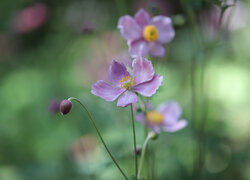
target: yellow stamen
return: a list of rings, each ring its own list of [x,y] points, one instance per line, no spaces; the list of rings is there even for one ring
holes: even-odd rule
[[[160,113],[156,111],[149,111],[151,112],[147,112],[146,115],[147,120],[151,123],[154,124],[158,125],[162,123],[164,119],[164,118],[163,114]]]
[[[131,89],[135,83],[135,81],[134,77],[126,76],[126,77],[121,79],[120,81],[121,85],[122,88]]]
[[[156,41],[158,38],[158,31],[154,25],[149,25],[144,28],[143,35],[146,41]]]

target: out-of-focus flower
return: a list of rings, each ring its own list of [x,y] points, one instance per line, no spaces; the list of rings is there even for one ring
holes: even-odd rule
[[[166,102],[159,105],[155,110],[153,109],[148,110],[145,114],[142,112],[136,114],[135,119],[139,122],[144,125],[146,120],[146,122],[148,127],[150,128],[157,133],[161,132],[159,131],[161,126],[164,131],[171,132],[175,132],[182,129],[187,126],[187,121],[185,120],[179,120],[181,116],[182,112],[182,111],[178,103],[174,101],[169,101],[171,102]]]
[[[240,29],[246,27],[246,26],[248,23],[248,11],[246,3],[243,2],[245,1],[235,1],[235,5],[227,9],[226,11],[223,18],[223,26],[229,30],[230,31],[232,31]],[[228,2],[228,5],[233,5],[233,2]]]
[[[52,99],[49,104],[49,105],[48,109],[50,113],[54,114],[59,112],[60,108],[60,101],[57,99]]]
[[[76,140],[75,141],[72,146],[71,151],[72,158],[77,162],[83,164],[91,162],[94,162],[98,157],[99,151],[99,147],[97,141],[95,137],[91,135],[85,135],[80,138]]]
[[[203,30],[205,35],[210,38],[214,38],[218,36],[221,29],[225,31],[229,31],[229,32],[240,29],[246,26],[247,24],[247,19],[248,15],[244,2],[240,1],[236,1],[236,3],[230,2],[225,2],[227,1],[223,2],[224,6],[229,6],[225,11],[222,17],[219,17],[222,15],[221,12],[221,8],[217,6],[213,6],[209,9],[205,9],[201,12],[200,19],[202,30]],[[221,21],[220,23],[220,18],[222,18]]]
[[[72,102],[68,100],[63,100],[60,104],[60,110],[63,115],[65,115],[69,113],[72,107]]]
[[[206,37],[211,38],[215,38],[219,31],[219,24],[220,12],[219,7],[215,6],[214,6],[210,9],[206,9],[201,12],[200,18],[201,26],[203,31],[206,36]]]
[[[107,101],[115,101],[118,97],[117,106],[124,107],[128,106],[128,105],[136,103],[138,100],[136,93],[138,93],[144,96],[149,97],[153,95],[162,83],[163,77],[159,75],[155,74],[155,72],[151,62],[142,57],[138,57],[133,61],[132,68],[132,73],[130,74],[127,70],[125,65],[114,60],[112,62],[110,66],[108,76],[109,74],[109,83],[102,80],[97,81],[96,83],[92,85],[92,91],[91,89],[92,94],[100,97]]]
[[[165,50],[162,44],[170,42],[175,36],[175,32],[172,26],[172,22],[170,18],[165,16],[156,16],[151,19],[148,13],[142,9],[141,9],[135,14],[134,18],[128,15],[123,16],[119,19],[118,26],[122,35],[127,41],[129,48],[129,53],[133,56],[139,55],[144,57],[148,54],[155,56],[164,56]]]
[[[44,25],[47,20],[48,14],[48,9],[46,5],[42,3],[36,3],[31,6],[26,8],[19,12],[18,12],[14,18],[13,27],[14,25],[14,30],[20,33],[24,33],[32,31],[36,29],[37,29],[43,25]]]

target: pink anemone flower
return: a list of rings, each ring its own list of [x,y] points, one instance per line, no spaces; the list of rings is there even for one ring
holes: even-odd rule
[[[186,127],[187,125],[187,121],[183,119],[179,120],[181,116],[182,112],[180,105],[175,101],[169,101],[171,102],[166,102],[159,105],[156,109],[152,108],[149,109],[145,114],[142,112],[138,113],[135,117],[135,119],[139,122],[144,125],[146,121],[148,127],[150,128],[157,133],[161,133],[160,132],[161,127],[164,131],[171,132],[175,132],[180,130]]]
[[[46,23],[48,16],[48,9],[46,5],[42,3],[37,3],[35,4],[30,6],[17,13],[17,14],[14,19],[14,27],[17,32],[24,33],[32,31],[39,28],[40,27]]]
[[[163,76],[155,74],[155,72],[151,62],[142,57],[137,57],[132,64],[132,73],[130,74],[127,70],[124,64],[118,62],[113,60],[110,66],[108,76],[110,82],[106,82],[102,80],[97,81],[96,83],[92,85],[91,93],[104,99],[105,100],[110,102],[116,100],[118,97],[117,106],[125,107],[138,101],[137,92],[143,96],[149,97],[156,93],[156,91],[162,83]]]
[[[172,22],[170,18],[166,16],[161,16],[163,15],[156,16],[151,19],[149,14],[145,10],[141,9],[135,14],[134,18],[128,15],[123,16],[119,19],[118,26],[122,35],[125,40],[126,38],[129,48],[129,52],[131,56],[135,56],[139,55],[144,57],[148,54],[154,56],[164,56],[165,50],[162,44],[170,42],[175,36],[175,32],[172,26]]]

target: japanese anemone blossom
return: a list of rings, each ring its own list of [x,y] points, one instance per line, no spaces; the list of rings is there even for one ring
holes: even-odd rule
[[[135,117],[136,120],[142,124],[144,124],[146,120],[146,122],[148,127],[155,131],[157,133],[161,132],[160,131],[160,126],[165,131],[171,132],[175,132],[184,128],[187,126],[187,121],[182,119],[183,120],[179,120],[181,116],[182,112],[181,108],[177,102],[175,101],[169,101],[171,102],[166,102],[159,105],[156,109],[152,108],[149,109],[145,114],[142,112],[138,113]]]
[[[141,9],[135,14],[134,18],[128,15],[123,16],[119,19],[118,26],[122,35],[127,41],[129,48],[129,52],[131,56],[135,56],[140,55],[144,57],[148,54],[155,56],[164,56],[165,50],[162,44],[170,42],[175,36],[175,32],[172,26],[172,22],[170,18],[166,16],[161,16],[163,15],[156,16],[151,19],[149,14],[145,10]]]
[[[162,83],[163,77],[159,75],[155,74],[155,72],[151,62],[142,57],[138,57],[132,62],[132,73],[130,74],[127,70],[124,64],[118,62],[113,60],[109,68],[108,78],[110,82],[106,82],[102,80],[97,81],[92,87],[91,93],[102,98],[107,101],[115,101],[118,97],[117,106],[125,107],[138,101],[137,92],[143,96],[149,97],[153,95]]]

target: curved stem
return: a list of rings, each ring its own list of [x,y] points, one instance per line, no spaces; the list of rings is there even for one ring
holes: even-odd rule
[[[134,115],[133,108],[133,104],[131,104],[131,113],[132,119],[133,133],[134,148],[135,156],[135,177],[137,174],[137,170],[138,172],[137,165],[137,152],[136,141],[135,126]]]
[[[148,141],[149,141],[151,137],[148,135],[144,142],[142,150],[142,153],[139,165],[139,171],[138,169],[137,179],[139,180],[140,178],[140,176],[142,169],[144,159],[146,150],[147,148]]]
[[[128,178],[118,164],[108,148],[102,137],[100,132],[97,127],[91,115],[87,109],[84,105],[85,104],[80,103],[82,102],[76,98],[72,97],[68,98],[69,101],[74,100],[80,104],[87,113],[87,114],[89,118],[89,119],[96,130],[99,137],[105,148],[112,160],[119,170],[126,180],[128,180]]]
[[[147,153],[148,155],[148,145],[145,150],[145,155],[143,155],[147,157],[145,157],[146,163],[145,162],[147,174],[147,179],[150,180],[149,164],[149,159]],[[139,103],[143,113],[144,113],[144,116],[146,117],[147,108],[146,105],[144,101],[141,97],[142,96],[138,96]],[[147,121],[146,118],[144,118],[144,136],[145,140],[146,140],[148,133]]]

